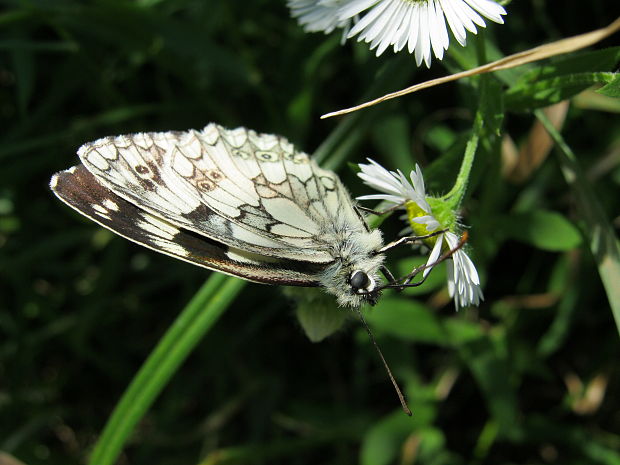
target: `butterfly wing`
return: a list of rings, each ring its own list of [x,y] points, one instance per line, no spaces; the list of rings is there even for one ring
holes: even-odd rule
[[[52,178],[50,186],[55,194],[65,203],[90,219],[128,239],[149,248],[194,264],[252,281],[261,283],[306,286],[317,286],[316,273],[320,266],[297,261],[261,256],[231,247],[219,242],[183,229],[134,205],[102,185],[82,164],[56,174]]]
[[[147,133],[105,138],[82,146],[78,153],[85,166],[103,184],[119,196],[142,209],[175,225],[219,241],[231,247],[266,256],[281,257],[317,263],[333,262],[329,244],[319,239],[325,223],[344,218],[359,227],[361,220],[355,215],[350,197],[334,173],[320,168],[304,153],[296,151],[289,142],[278,136],[257,133],[243,128],[228,130],[214,124],[210,124],[201,131]]]

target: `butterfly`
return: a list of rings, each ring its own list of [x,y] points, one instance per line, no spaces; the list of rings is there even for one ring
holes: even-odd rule
[[[50,188],[61,200],[80,213],[123,237],[154,250],[204,267],[254,282],[295,286],[319,286],[335,296],[339,306],[358,307],[366,302],[375,303],[381,290],[379,274],[384,260],[382,235],[378,229],[371,230],[335,172],[320,168],[307,154],[297,150],[284,137],[260,133],[241,127],[229,130],[211,122],[202,131],[144,133],[107,137],[83,145],[78,151],[81,164],[55,174],[51,179]]]

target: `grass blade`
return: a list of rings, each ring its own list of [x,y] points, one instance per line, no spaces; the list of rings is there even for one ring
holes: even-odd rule
[[[115,463],[124,445],[130,437],[135,426],[140,420],[176,371],[193,349],[218,319],[245,284],[245,281],[218,273],[213,273],[188,304],[165,334],[139,371],[117,405],[96,445],[89,461],[89,465],[111,465]]]

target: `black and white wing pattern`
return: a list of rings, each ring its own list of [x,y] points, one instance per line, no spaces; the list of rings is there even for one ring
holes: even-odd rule
[[[260,134],[244,128],[228,130],[211,123],[201,131],[149,133],[104,138],[81,147],[78,153],[83,164],[105,186],[138,207],[189,230],[219,240],[230,246],[264,255],[325,263],[334,260],[326,245],[317,240],[326,219],[344,216],[353,219],[355,215],[350,197],[334,173],[320,168],[305,153],[299,152],[285,139],[274,135]]]
[[[82,164],[54,175],[50,185],[55,194],[74,209],[124,237],[153,249],[202,266],[257,282],[307,286],[319,285],[336,296],[340,305],[359,306],[364,301],[374,301],[378,294],[375,289],[383,256],[378,252],[383,244],[380,231],[370,231],[335,173],[322,169],[304,153],[297,150],[284,138],[241,128],[230,130],[210,123],[201,131],[146,133],[108,137],[83,145],[78,151]]]
[[[222,243],[183,229],[163,219],[137,207],[103,186],[82,164],[58,173],[52,178],[51,187],[59,198],[85,216],[125,238],[154,250],[191,263],[251,281],[270,284],[313,286],[319,285],[316,275],[317,270],[305,263],[284,259],[268,258],[230,247]]]

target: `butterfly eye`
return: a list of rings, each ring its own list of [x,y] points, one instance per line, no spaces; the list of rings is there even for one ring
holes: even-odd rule
[[[352,288],[356,291],[360,289],[365,289],[368,284],[370,283],[370,279],[366,273],[360,270],[355,270],[351,275],[350,280],[350,284]]]

